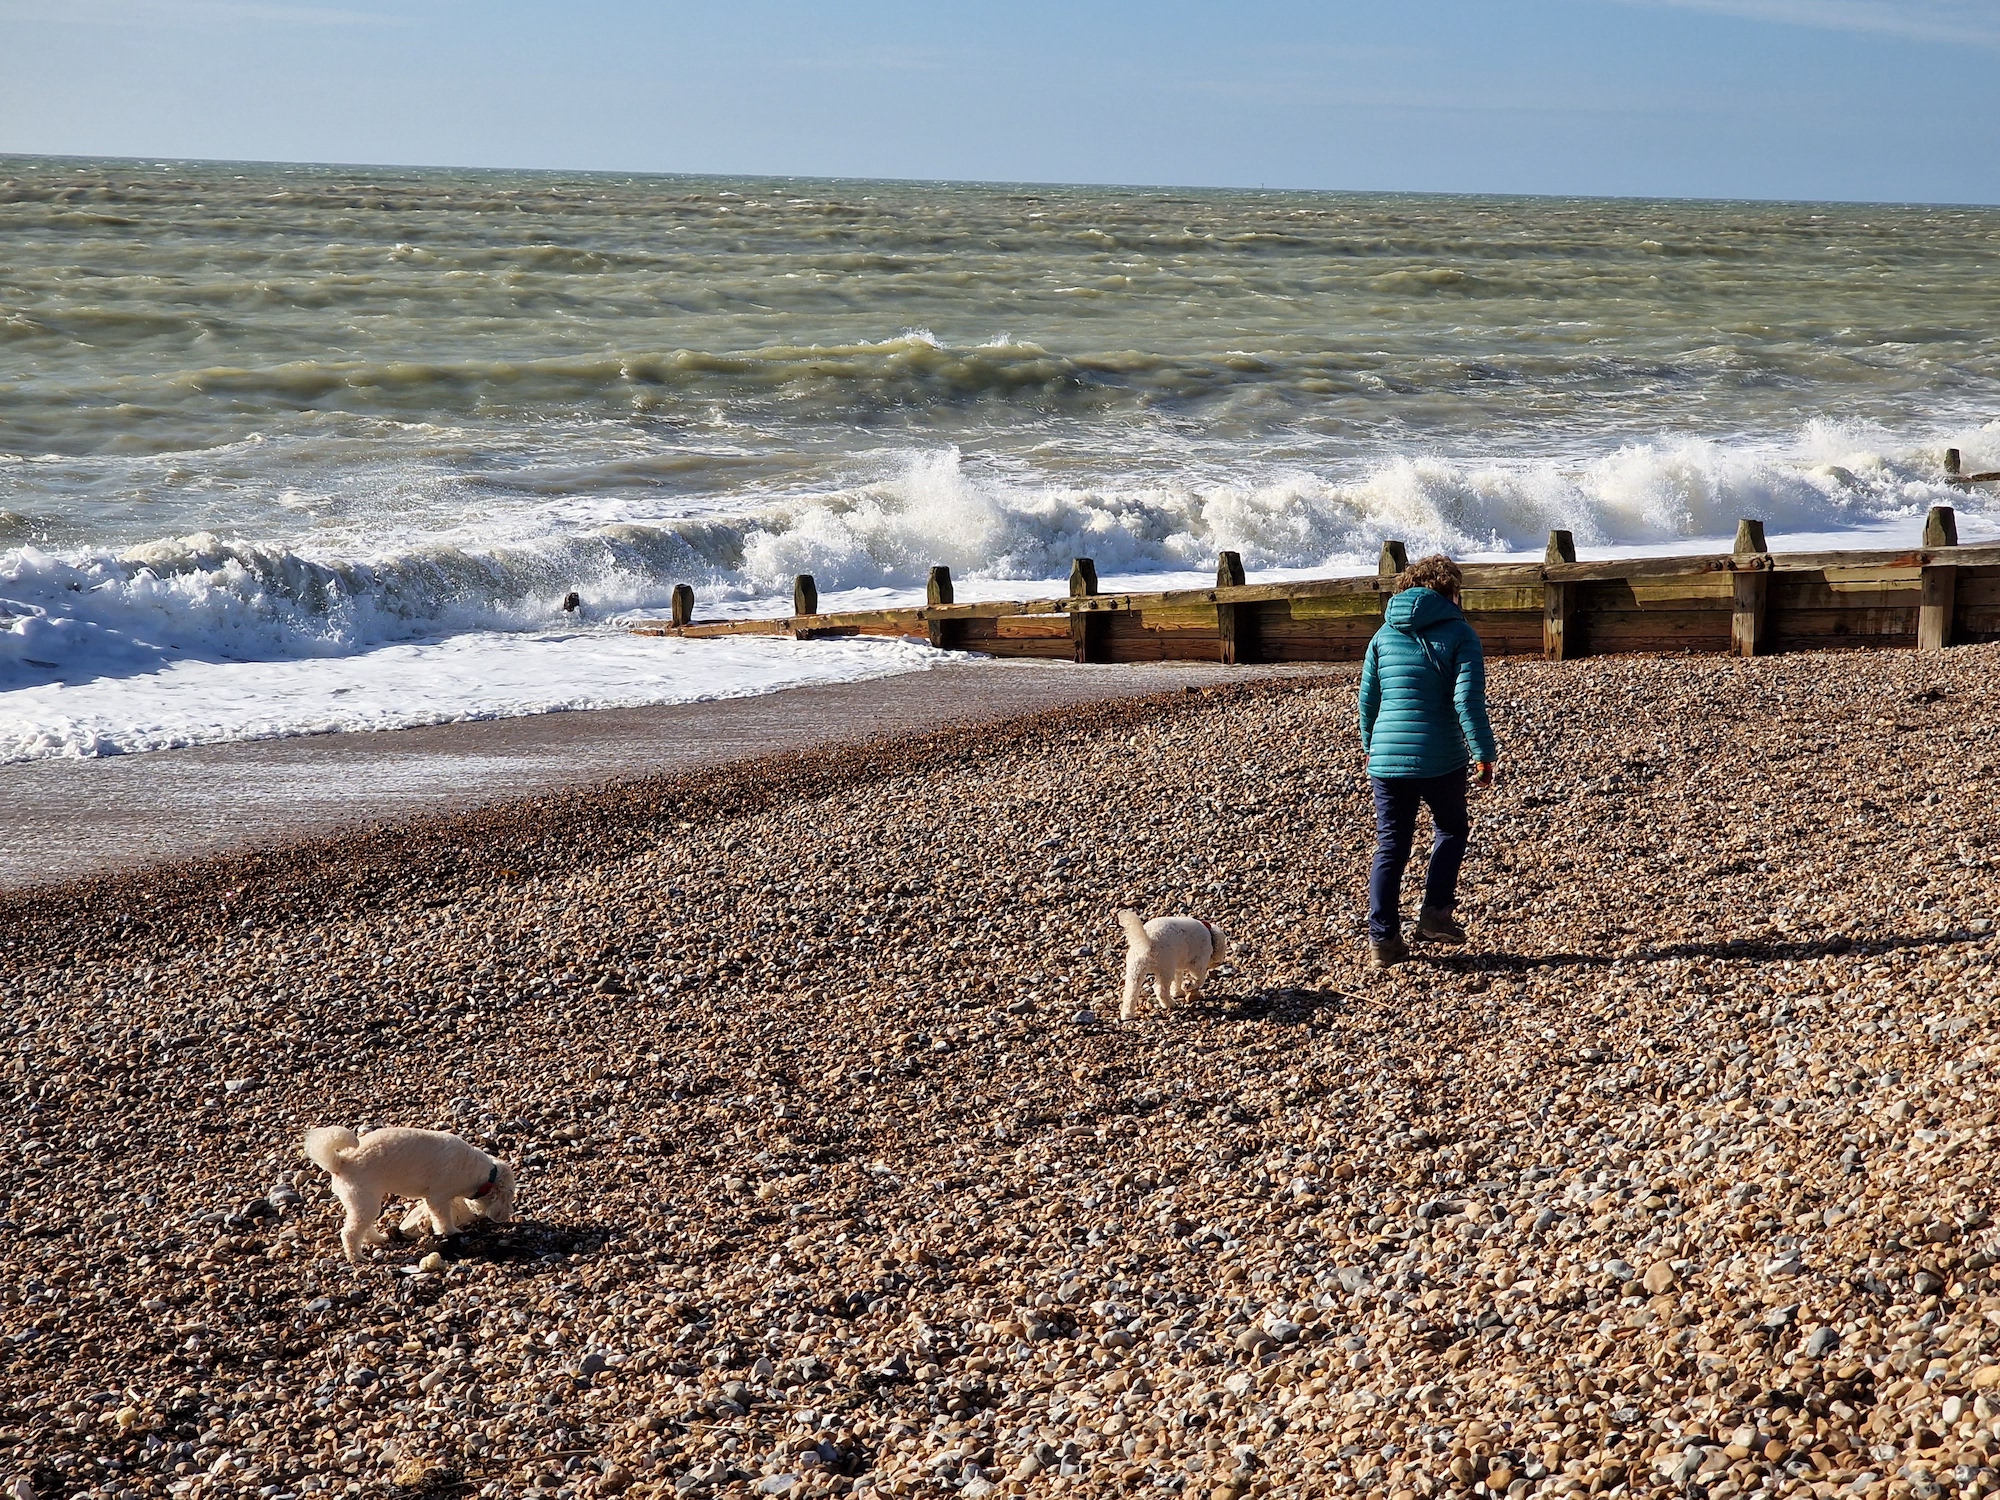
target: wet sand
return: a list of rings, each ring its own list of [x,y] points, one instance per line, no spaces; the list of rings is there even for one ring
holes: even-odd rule
[[[465,811],[494,803],[615,780],[720,765],[778,751],[856,743],[873,737],[1004,718],[1045,709],[1302,670],[1194,665],[1094,666],[1031,662],[954,662],[926,672],[749,697],[653,708],[567,713],[388,732],[350,733],[218,745],[86,761],[52,760],[0,767],[0,889],[19,888],[285,842],[429,813]]]

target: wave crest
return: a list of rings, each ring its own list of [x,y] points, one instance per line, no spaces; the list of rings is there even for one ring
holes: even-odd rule
[[[426,544],[367,558],[314,557],[299,549],[199,533],[114,552],[61,553],[28,547],[0,553],[0,684],[46,681],[51,667],[86,675],[142,671],[183,656],[241,659],[351,654],[391,643],[477,631],[529,631],[560,623],[563,596],[578,590],[598,618],[665,607],[675,582],[694,582],[708,607],[783,607],[794,574],[812,572],[825,596],[848,590],[918,591],[930,565],[946,563],[959,578],[1059,586],[1075,556],[1095,557],[1101,574],[1139,575],[1207,569],[1220,549],[1238,550],[1252,570],[1369,568],[1383,537],[1457,553],[1539,552],[1550,528],[1570,529],[1582,546],[1624,548],[1730,536],[1740,515],[1762,516],[1774,533],[1882,526],[1945,499],[1982,525],[1986,498],[1949,491],[1934,480],[1938,454],[1884,455],[1835,425],[1806,428],[1791,454],[1761,455],[1692,439],[1629,446],[1577,470],[1548,464],[1474,465],[1400,456],[1349,482],[1295,470],[1204,482],[1191,478],[1115,487],[1023,480],[944,449],[901,455],[873,479],[731,515],[550,523],[545,534],[506,544]],[[1961,440],[1977,456],[1988,433]]]

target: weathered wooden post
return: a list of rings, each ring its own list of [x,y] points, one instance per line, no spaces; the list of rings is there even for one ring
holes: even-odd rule
[[[1733,600],[1731,654],[1746,658],[1758,655],[1765,644],[1765,627],[1770,563],[1763,521],[1740,519],[1732,557]]]
[[[1927,560],[1922,567],[1917,646],[1920,651],[1942,651],[1952,643],[1955,620],[1957,566],[1946,563],[1933,563]],[[1923,547],[1928,550],[1958,546],[1955,508],[1937,505],[1929,510],[1923,534]]]
[[[1105,635],[1109,620],[1091,610],[1071,609],[1070,622],[1074,661],[1080,664],[1105,660]],[[1097,596],[1099,589],[1097,574],[1092,558],[1074,558],[1068,593],[1073,600]]]
[[[686,584],[678,584],[672,589],[670,623],[675,627],[685,627],[692,622],[694,603],[694,592],[691,586]]]
[[[1248,622],[1234,603],[1218,603],[1216,611],[1219,642],[1218,659],[1222,664],[1233,665],[1243,664],[1254,658],[1254,645],[1246,639]],[[1217,590],[1245,587],[1246,574],[1240,553],[1226,550],[1218,553],[1216,584]]]
[[[1574,609],[1576,585],[1572,582],[1550,580],[1545,577],[1544,649],[1546,660],[1557,661],[1573,658],[1578,653],[1570,632],[1570,623]],[[1550,530],[1545,557],[1545,568],[1577,563],[1577,556],[1572,533],[1567,530]]]
[[[813,575],[803,573],[795,576],[793,590],[793,613],[795,617],[817,615],[819,611],[817,586]]]
[[[935,564],[929,571],[926,589],[927,610],[954,603],[954,589],[949,567]],[[956,645],[960,632],[956,627],[958,622],[926,617],[929,642],[934,648],[948,649]]]
[[[2000,471],[1990,471],[1966,473],[1962,470],[1960,450],[1954,448],[1946,450],[1944,470],[1947,483],[1960,488],[1969,488],[1974,484],[2000,481]]]
[[[1395,579],[1409,567],[1406,547],[1402,541],[1391,539],[1383,542],[1378,562],[1378,613],[1386,614],[1387,599],[1395,592]]]

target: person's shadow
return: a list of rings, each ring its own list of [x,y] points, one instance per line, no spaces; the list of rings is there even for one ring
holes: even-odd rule
[[[1868,956],[1906,950],[1982,945],[1992,941],[1992,934],[1958,930],[1940,934],[1806,937],[1755,937],[1672,944],[1618,952],[1561,952],[1524,955],[1495,952],[1427,951],[1410,962],[1454,973],[1496,975],[1554,968],[1607,968],[1614,963],[1629,965],[1699,958],[1745,960],[1762,963],[1795,962],[1843,955]]]
[[[1673,944],[1620,952],[1563,951],[1528,955],[1429,948],[1413,955],[1402,967],[1437,971],[1467,979],[1501,978],[1554,969],[1607,969],[1616,962],[1629,966],[1697,958],[1746,960],[1758,963],[1795,962],[1840,955],[1869,956],[1904,950],[1935,949],[1988,944],[1995,934],[1956,930],[1942,934],[1747,938]],[[1369,996],[1328,987],[1276,986],[1239,992],[1204,992],[1195,1005],[1197,1012],[1224,1019],[1268,1021],[1280,1025],[1322,1024],[1369,1002]],[[1365,989],[1368,981],[1357,980],[1357,990]]]

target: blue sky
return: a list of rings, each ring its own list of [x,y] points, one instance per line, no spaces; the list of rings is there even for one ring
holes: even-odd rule
[[[0,0],[0,152],[701,172],[1367,189],[2000,202],[2000,0],[1385,0],[1372,4],[1234,0],[1228,3],[1008,0],[1004,3],[638,3],[634,0]]]

